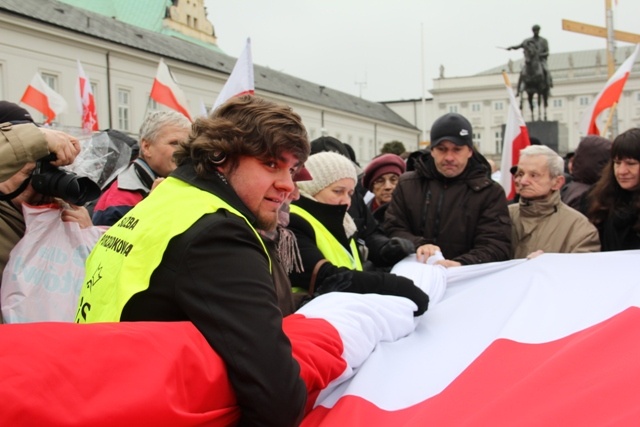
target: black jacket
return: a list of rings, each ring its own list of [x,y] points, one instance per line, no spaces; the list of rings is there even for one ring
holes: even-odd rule
[[[197,220],[187,231],[171,240],[160,263],[151,276],[149,288],[133,296],[124,307],[121,321],[192,321],[224,361],[241,411],[240,426],[295,426],[301,421],[306,400],[306,388],[299,376],[300,368],[292,356],[291,344],[282,329],[282,320],[266,254],[256,235],[247,225],[245,220],[225,210],[220,210]],[[185,165],[173,172],[172,176],[201,189],[215,194],[241,212],[254,225],[255,218],[230,186],[217,177],[206,180],[197,178],[193,166]],[[160,225],[162,212],[158,212]]]
[[[458,177],[446,178],[438,172],[431,154],[426,152],[415,162],[415,171],[406,173],[401,176],[385,214],[384,228],[389,236],[410,239],[417,247],[429,243],[440,247],[445,258],[459,262],[464,265],[509,260],[511,253],[511,222],[503,189],[491,179],[489,174],[490,168],[485,158],[475,151],[465,169]]]
[[[408,298],[415,302],[418,307],[416,315],[424,313],[428,306],[428,296],[422,291],[409,279],[389,273],[373,271],[356,271],[343,267],[338,267],[326,261],[324,256],[317,246],[313,227],[304,219],[292,212],[288,228],[292,230],[296,236],[305,272],[290,274],[291,284],[296,287],[307,289],[310,294],[322,294],[335,291],[358,293],[374,293],[400,296]],[[298,201],[292,203],[305,210],[321,222],[346,250],[350,251],[349,245],[350,239],[346,235],[343,225],[343,220],[347,207],[343,205],[328,205],[302,196]]]

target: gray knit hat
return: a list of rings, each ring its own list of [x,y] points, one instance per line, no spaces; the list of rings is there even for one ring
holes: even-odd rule
[[[310,156],[305,163],[305,167],[310,172],[313,179],[309,181],[296,182],[301,192],[314,196],[322,190],[338,180],[345,178],[350,178],[357,182],[357,175],[356,170],[352,162],[347,158],[335,152],[320,152]]]

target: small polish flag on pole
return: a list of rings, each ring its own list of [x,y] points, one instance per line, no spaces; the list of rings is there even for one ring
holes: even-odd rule
[[[177,84],[173,78],[167,66],[161,57],[156,76],[154,80],[150,95],[151,98],[157,102],[181,113],[186,116],[189,120],[192,120],[188,110],[188,105],[186,97],[184,93]]]
[[[596,123],[598,116],[605,110],[612,107],[617,104],[625,84],[636,60],[636,58],[640,49],[640,45],[636,45],[634,52],[627,58],[614,74],[610,77],[602,91],[598,94],[590,105],[584,112],[579,125],[579,134],[583,136],[590,135],[601,135]]]
[[[78,109],[81,114],[82,128],[88,131],[98,131],[99,129],[94,95],[93,95],[89,78],[87,77],[79,60],[77,61],[78,69],[78,80],[77,93]]]
[[[67,109],[67,103],[63,97],[52,89],[42,78],[37,72],[32,79],[30,84],[25,91],[21,99],[21,102],[34,108],[40,112],[46,117],[45,124],[50,124],[56,117]]]
[[[507,199],[510,200],[515,197],[515,188],[512,175],[510,172],[511,167],[518,164],[519,160],[520,150],[530,145],[528,130],[516,100],[507,74],[503,71],[503,76],[509,98],[509,107],[504,134],[504,139],[500,169],[501,169],[500,185],[504,188]]]
[[[254,73],[251,50],[251,41],[248,37],[245,48],[238,59],[228,79],[217,98],[211,111],[213,111],[219,106],[232,97],[255,93],[254,80]]]

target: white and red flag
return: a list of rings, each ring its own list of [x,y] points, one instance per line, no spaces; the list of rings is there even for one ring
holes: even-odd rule
[[[544,254],[535,258],[450,268],[422,264],[408,258],[392,270],[406,276],[435,296],[428,311],[418,319],[412,316],[415,304],[404,298],[372,294],[332,293],[316,298],[282,322],[308,391],[307,413],[301,427],[474,426],[572,426],[637,425],[640,415],[640,339],[640,279],[635,271],[640,250],[578,254]],[[122,425],[190,427],[198,425],[229,426],[238,424],[239,410],[223,363],[191,322],[132,322],[79,325],[73,323],[45,322],[0,326],[0,346],[12,349],[0,353],[0,364],[9,374],[0,383],[0,425],[67,425],[70,418],[80,425],[105,426]],[[47,393],[33,393],[46,383]],[[94,374],[109,371],[109,377]]]
[[[381,342],[352,378],[318,399],[314,410],[306,417],[301,427],[365,426],[370,427],[403,426],[572,426],[637,425],[640,415],[640,340],[636,339],[640,326],[640,278],[632,272],[640,257],[640,250],[581,254],[545,254],[533,259],[448,268],[447,288],[442,300],[430,306],[413,333],[396,342]]]
[[[520,153],[521,150],[530,144],[527,127],[517,102],[507,75],[503,71],[507,93],[509,97],[509,106],[506,124],[504,134],[502,155],[500,167],[501,172],[500,179],[500,184],[504,189],[507,199],[510,200],[515,197],[515,188],[512,175],[510,172],[511,167],[518,164]]]
[[[248,37],[245,48],[239,57],[228,79],[217,98],[211,111],[214,111],[220,105],[232,97],[255,93],[254,72],[251,50],[251,41]]]
[[[88,131],[98,131],[99,127],[96,107],[94,95],[91,88],[90,80],[85,73],[79,60],[77,61],[78,69],[78,76],[77,97],[78,108],[81,115],[82,128]]]
[[[39,73],[35,73],[30,84],[25,91],[21,99],[21,102],[30,106],[42,113],[45,117],[45,123],[49,125],[56,117],[67,109],[67,103],[64,98],[53,89],[44,81]]]
[[[181,113],[186,116],[189,120],[192,120],[188,108],[188,103],[185,95],[172,76],[168,67],[161,57],[159,64],[150,94],[150,97],[157,102]]]
[[[592,135],[600,135],[600,131],[596,123],[599,116],[603,111],[612,107],[617,103],[623,90],[625,84],[636,60],[636,58],[640,49],[640,45],[636,45],[635,49],[632,53],[609,79],[604,88],[594,99],[587,109],[583,113],[578,129],[581,136]]]

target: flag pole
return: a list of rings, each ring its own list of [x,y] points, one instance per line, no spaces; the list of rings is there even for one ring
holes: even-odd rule
[[[510,80],[507,73],[503,69],[502,73],[505,83],[508,87],[512,87],[511,86]]]
[[[611,107],[607,121],[600,135],[606,138],[606,136],[607,132],[613,120],[618,103],[619,102],[614,102]]]

